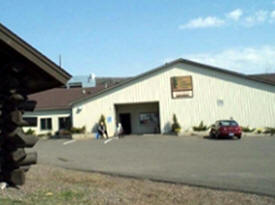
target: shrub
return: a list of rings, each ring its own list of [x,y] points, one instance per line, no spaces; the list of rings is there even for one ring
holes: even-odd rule
[[[60,135],[70,135],[71,134],[71,130],[63,129],[60,130],[56,132],[58,133],[55,134]]]
[[[38,134],[37,137],[41,138],[48,137],[46,138],[51,138],[52,136],[51,132],[46,132],[48,133]]]
[[[86,129],[86,127],[84,126],[80,128],[73,127],[71,128],[70,133],[75,134],[81,134],[85,133]]]
[[[260,128],[258,128],[254,131],[258,134],[260,134],[264,132],[264,130]]]
[[[29,128],[25,133],[27,135],[35,135],[35,131],[33,129]]]
[[[241,127],[242,131],[245,132],[250,133],[255,131],[255,128],[249,128],[248,126],[246,127]]]
[[[104,125],[107,130],[105,115],[104,117],[103,113],[100,117],[98,124],[100,124],[102,121]]]
[[[37,137],[41,138],[47,136],[44,134],[38,134]]]
[[[208,127],[202,123],[204,122],[202,120],[199,125],[200,126],[193,126],[193,130],[196,131],[204,131],[208,130]]]
[[[173,114],[173,117],[172,130],[173,133],[178,134],[180,132],[181,128],[180,124],[178,122],[177,118],[175,114]]]
[[[263,133],[266,134],[274,135],[275,133],[275,128],[267,127],[266,127]]]

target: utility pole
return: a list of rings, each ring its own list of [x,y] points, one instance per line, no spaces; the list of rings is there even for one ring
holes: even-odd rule
[[[62,57],[60,53],[59,56],[59,67],[62,67]]]

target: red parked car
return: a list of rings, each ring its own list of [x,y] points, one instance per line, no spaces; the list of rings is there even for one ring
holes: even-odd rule
[[[220,121],[216,121],[215,126],[214,124],[210,131],[210,136],[217,139],[219,138],[226,137],[236,137],[240,139],[242,135],[242,131],[241,128],[236,121],[232,120],[218,120]]]

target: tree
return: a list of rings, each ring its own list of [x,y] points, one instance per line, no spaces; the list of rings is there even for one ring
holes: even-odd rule
[[[107,128],[106,123],[106,119],[104,115],[102,114],[100,117],[99,121],[99,125],[102,121],[105,127],[106,128]]]
[[[172,132],[178,134],[180,132],[181,128],[180,124],[178,122],[177,118],[175,114],[173,114],[173,121],[172,128]]]

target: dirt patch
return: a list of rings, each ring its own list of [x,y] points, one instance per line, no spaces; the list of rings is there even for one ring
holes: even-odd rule
[[[27,175],[27,181],[25,185],[19,189],[10,188],[0,191],[0,204],[5,205],[16,204],[20,205],[65,204],[63,205],[83,204],[87,205],[92,204],[126,204],[143,205],[148,204],[152,205],[156,204],[184,204],[197,205],[201,204],[218,205],[236,205],[240,204],[244,205],[260,205],[275,204],[275,199],[267,197],[249,194],[226,191],[219,191],[208,189],[179,185],[154,182],[147,180],[141,180],[118,177],[94,173],[88,173],[77,171],[68,170],[46,165],[36,165],[31,168]]]

